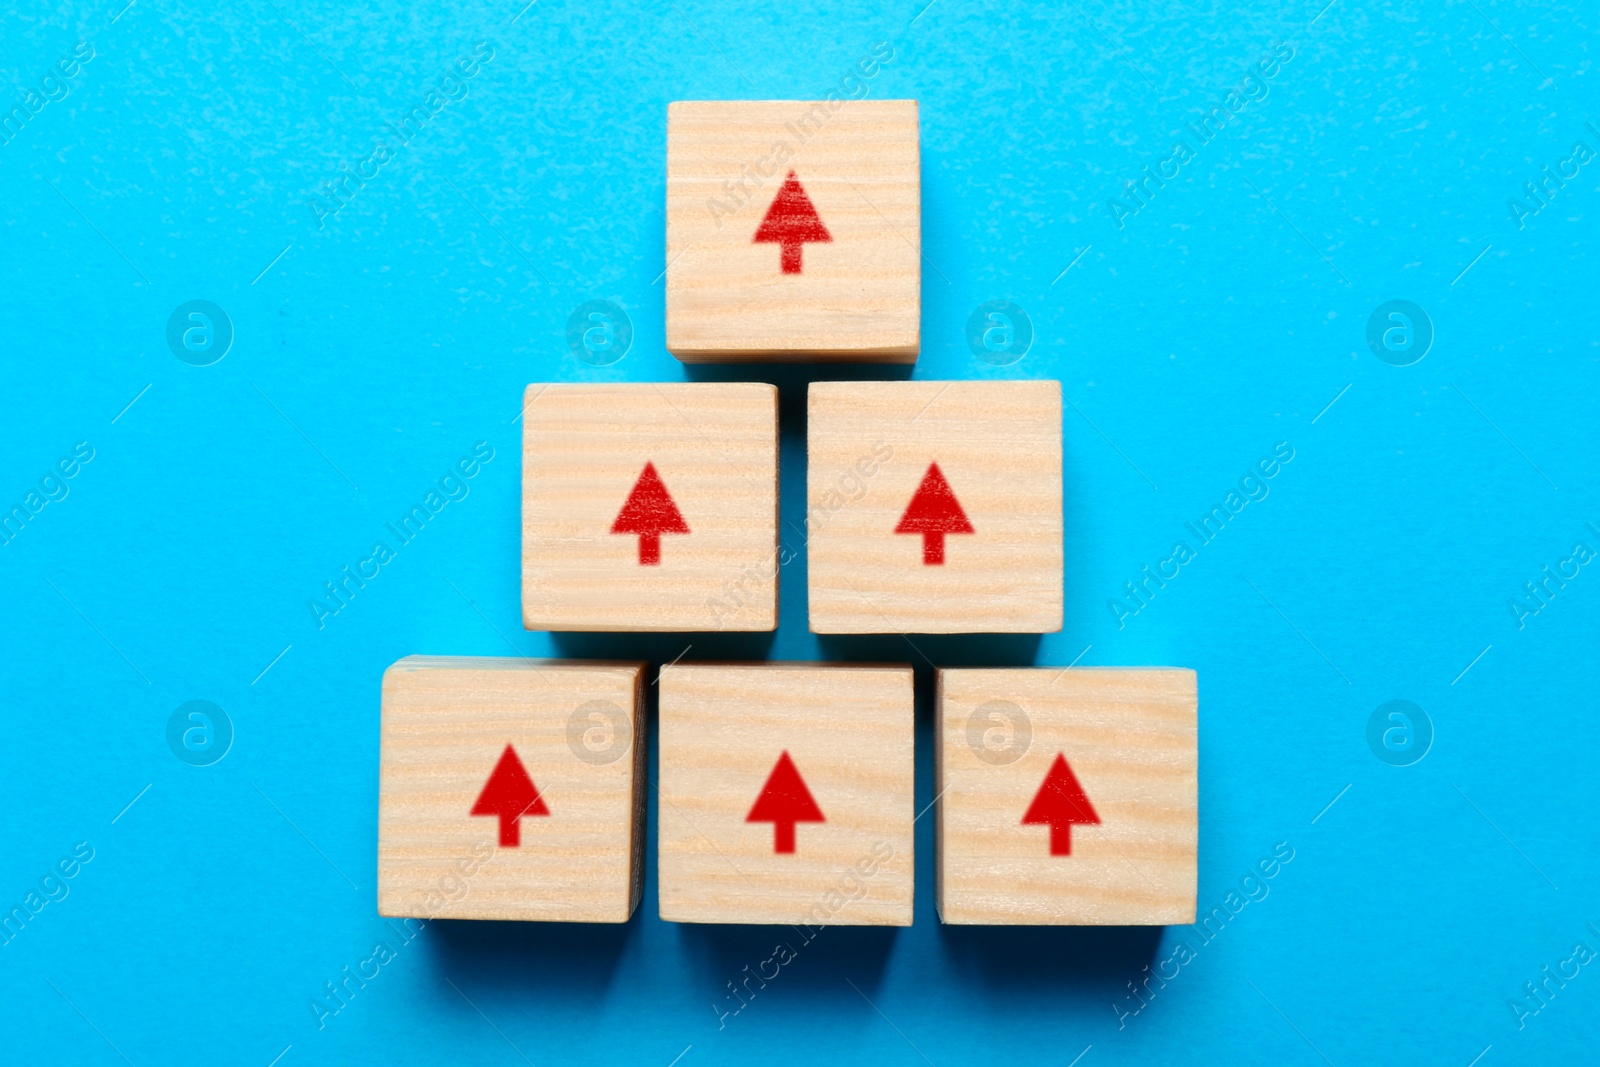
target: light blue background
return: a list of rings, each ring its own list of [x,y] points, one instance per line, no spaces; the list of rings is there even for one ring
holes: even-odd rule
[[[95,856],[0,954],[6,1060],[92,1064],[591,1063],[1060,1063],[1288,1063],[1544,1064],[1592,1049],[1600,966],[1588,965],[1520,1028],[1508,1002],[1582,940],[1600,950],[1595,636],[1600,574],[1591,563],[1521,629],[1507,603],[1581,541],[1598,549],[1596,235],[1600,164],[1591,163],[1520,229],[1506,201],[1593,135],[1595,5],[1460,3],[1209,4],[713,3],[400,5],[286,0],[14,5],[0,34],[0,100],[18,98],[81,39],[96,57],[0,151],[1,500],[8,509],[81,440],[96,456],[0,554],[4,700],[0,900],[9,910],[80,840]],[[944,930],[932,910],[932,819],[919,822],[916,926],[901,931],[828,930],[722,1030],[723,985],[768,956],[780,930],[670,926],[655,919],[654,812],[645,902],[625,928],[433,924],[320,1030],[307,1002],[394,930],[374,913],[379,674],[407,653],[675,656],[901,659],[919,668],[919,804],[933,798],[927,700],[932,662],[1192,666],[1202,686],[1200,906],[1208,911],[1279,841],[1296,857],[1142,1013],[1117,1022],[1127,983],[1192,931]],[[528,381],[759,378],[783,387],[783,519],[802,521],[804,383],[887,368],[687,371],[663,349],[664,110],[671,99],[818,97],[883,40],[894,46],[869,95],[922,102],[924,378],[1057,377],[1065,394],[1066,628],[1041,640],[878,638],[821,642],[806,631],[804,557],[785,568],[777,637],[556,637],[519,630],[519,396]],[[320,631],[306,603],[480,440],[497,458]],[[1264,100],[1251,103],[1121,230],[1106,203],[1278,43],[1295,48]],[[1120,629],[1108,603],[1281,440],[1296,457],[1182,574]],[[485,39],[495,56],[443,112],[321,230],[306,203]],[[168,313],[191,298],[224,306],[237,332],[231,353],[205,369],[179,362],[163,341]],[[1405,369],[1379,362],[1364,343],[1368,314],[1392,297],[1425,307],[1437,333],[1427,358]],[[566,317],[590,298],[626,306],[637,338],[622,362],[596,370],[567,352]],[[975,359],[963,336],[970,311],[995,298],[1027,308],[1038,335],[1032,352],[1005,369]],[[194,769],[167,750],[166,718],[191,698],[222,705],[238,732],[226,759]],[[1437,731],[1426,759],[1395,769],[1367,748],[1367,717],[1391,698],[1417,702]]]

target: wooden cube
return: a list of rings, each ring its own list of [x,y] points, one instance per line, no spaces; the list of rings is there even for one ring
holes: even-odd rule
[[[534,384],[527,388],[524,405],[522,586],[524,627],[535,630],[612,631],[771,631],[777,626],[777,494],[778,460],[777,389],[761,382],[759,383]]]
[[[943,922],[955,924],[1158,925],[1193,923],[1197,909],[1197,675],[1187,669],[941,669],[938,682],[937,809],[937,907]]]
[[[621,923],[627,920],[641,896],[645,728],[641,710],[644,664],[457,657],[410,656],[393,664],[383,677],[379,814],[378,909],[383,916],[404,917]]]
[[[679,665],[665,667],[660,676],[658,854],[660,916],[666,921],[827,925],[911,925],[913,897],[913,684],[910,666]]]
[[[669,105],[667,126],[666,295],[667,348],[686,363],[751,359],[915,361],[920,337],[920,175],[917,101],[914,100],[675,102]]]
[[[811,383],[808,410],[808,578],[810,629],[818,633],[885,633],[1054,632],[1061,628],[1063,607],[1063,539],[1060,386],[1054,381],[865,381]]]

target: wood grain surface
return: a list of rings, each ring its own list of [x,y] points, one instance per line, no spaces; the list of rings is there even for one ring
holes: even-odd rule
[[[1197,685],[1195,672],[1184,669],[943,669],[938,674],[937,819],[936,901],[942,921],[957,924],[1159,925],[1194,922],[1197,884]],[[1063,755],[1101,822],[1070,827],[1070,855],[1051,855],[1051,827],[1021,822],[1058,755]]]
[[[763,383],[530,384],[524,398],[522,577],[524,626],[536,630],[685,631],[769,631],[777,628],[777,558],[778,464],[777,390]],[[610,532],[648,462],[677,507],[689,532],[660,535],[658,564],[641,565],[639,535]]]
[[[917,357],[920,333],[920,180],[918,104],[913,100],[785,101],[673,102],[667,112],[666,324],[668,349],[685,362],[749,359],[845,359],[910,362]],[[800,274],[782,272],[779,246],[753,240],[768,210],[791,171],[809,199],[832,241],[802,245]]]
[[[908,925],[912,922],[914,787],[912,670],[907,666],[829,666],[812,664],[680,665],[664,667],[660,679],[658,851],[660,915],[665,921],[826,925]],[[777,853],[774,824],[746,820],[783,752],[788,752],[825,821],[798,823],[793,854]]]
[[[639,900],[642,883],[644,773],[643,664],[460,657],[411,656],[390,666],[383,678],[378,860],[378,913],[394,917],[625,922]],[[550,815],[521,817],[519,846],[501,847],[496,817],[469,814],[507,745],[512,745]]]
[[[808,578],[810,629],[818,633],[885,633],[1054,632],[1061,628],[1063,605],[1063,538],[1060,386],[1055,381],[867,381],[811,383],[808,401]],[[935,462],[974,530],[945,536],[942,565],[924,563],[924,537],[894,530]]]

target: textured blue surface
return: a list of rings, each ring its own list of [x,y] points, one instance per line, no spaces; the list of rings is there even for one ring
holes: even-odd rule
[[[1592,1049],[1600,967],[1573,961],[1576,942],[1600,952],[1595,638],[1600,568],[1572,561],[1548,600],[1513,601],[1600,536],[1594,240],[1600,187],[1594,91],[1594,5],[1459,3],[1207,4],[713,3],[400,5],[267,0],[46,6],[21,0],[0,28],[0,97],[24,106],[0,145],[1,504],[40,508],[0,548],[4,699],[0,905],[40,908],[0,949],[6,1061],[99,1064],[588,1063],[1047,1062],[1099,1063],[1571,1063]],[[932,820],[919,822],[917,924],[908,930],[826,930],[735,1016],[725,986],[761,965],[784,930],[668,926],[655,919],[653,859],[640,912],[620,929],[435,923],[404,946],[374,909],[379,673],[406,653],[675,656],[909,659],[920,674],[918,803],[932,799],[928,664],[1188,665],[1201,677],[1201,910],[1210,910],[1282,841],[1295,857],[1208,942],[1196,931],[941,929],[932,910]],[[820,97],[883,40],[895,49],[866,91],[922,101],[925,350],[916,377],[1059,377],[1066,397],[1066,629],[1042,639],[815,639],[804,625],[804,555],[782,571],[783,623],[775,637],[563,636],[518,628],[518,403],[527,381],[761,378],[783,386],[783,519],[802,520],[804,382],[886,369],[685,370],[662,349],[664,122],[669,99]],[[495,459],[321,629],[307,603],[481,440]],[[1134,615],[1109,606],[1281,441],[1295,458]],[[330,218],[308,206],[486,40],[494,55]],[[566,317],[592,298],[627,307],[636,337],[624,360],[596,369],[567,352]],[[966,346],[967,316],[990,299],[1026,308],[1037,337],[1021,362],[996,368]],[[1436,337],[1420,363],[1393,367],[1367,347],[1368,316],[1395,297],[1425,308]],[[222,306],[235,332],[225,359],[196,368],[168,350],[168,315],[196,298]],[[222,707],[236,734],[219,763],[190,767],[168,748],[168,716],[196,698]],[[1423,708],[1435,736],[1422,761],[1396,768],[1368,747],[1368,717],[1395,698]],[[382,941],[395,956],[321,1027],[311,1001]],[[1135,201],[1123,185],[1168,160],[1181,136],[1194,156]],[[1127,986],[1150,962],[1173,977],[1137,1014]],[[23,99],[81,41],[94,51],[72,74]],[[1240,109],[1207,144],[1187,125],[1230,104]],[[67,479],[40,480],[81,441],[94,455]],[[1564,164],[1571,178],[1537,202],[1522,187]],[[1293,51],[1270,78],[1244,79],[1279,43]],[[93,859],[46,878],[82,841]]]

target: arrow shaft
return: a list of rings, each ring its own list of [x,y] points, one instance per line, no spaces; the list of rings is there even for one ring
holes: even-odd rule
[[[1050,823],[1050,854],[1054,856],[1066,856],[1071,854],[1071,822],[1060,821]]]
[[[796,850],[796,826],[794,821],[774,821],[774,853],[779,854],[793,854]]]
[[[803,244],[800,240],[796,239],[792,241],[784,241],[781,245],[781,268],[783,274],[802,274],[802,260]]]
[[[929,530],[923,531],[924,545],[924,565],[944,565],[945,531]]]
[[[520,847],[520,823],[521,813],[501,812],[499,816],[499,846],[504,847]]]
[[[638,559],[639,565],[660,565],[660,535],[656,533],[640,533]]]

